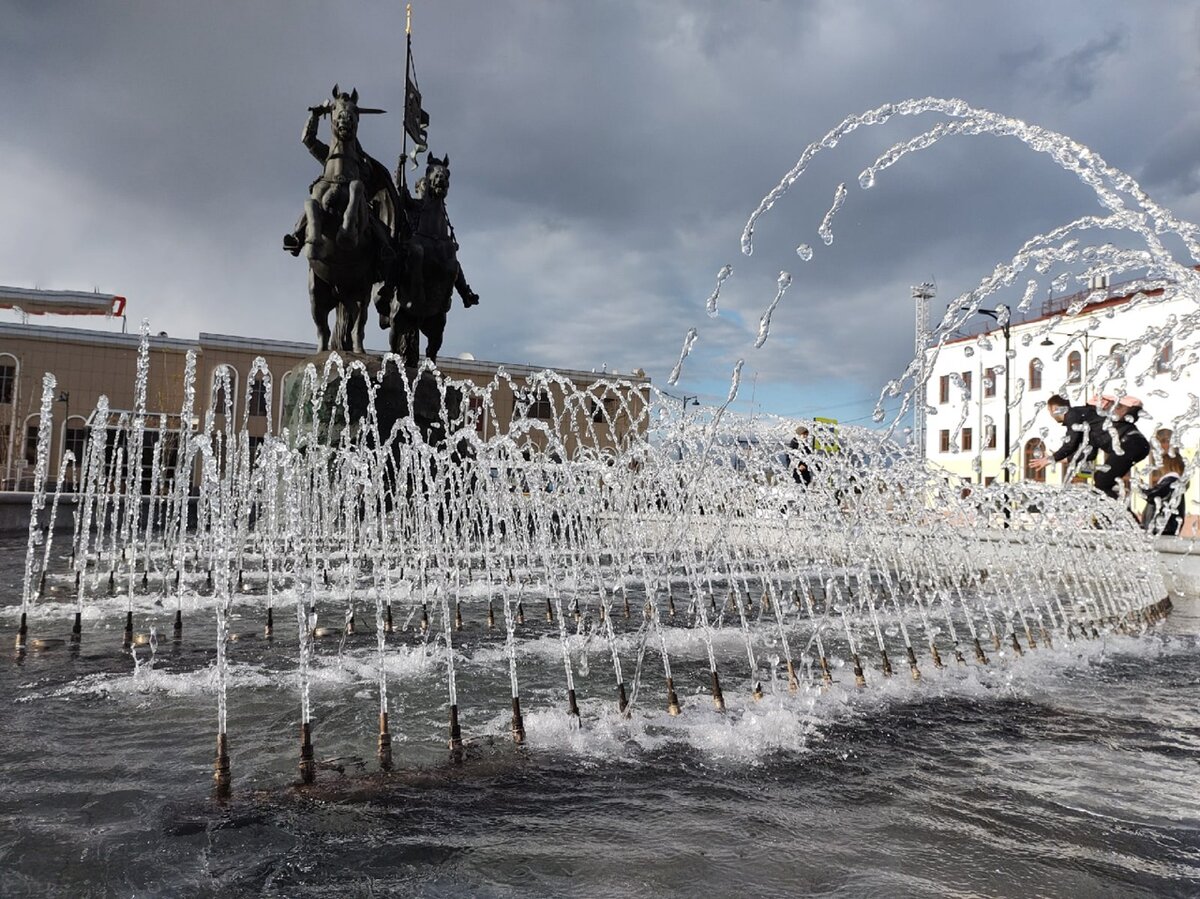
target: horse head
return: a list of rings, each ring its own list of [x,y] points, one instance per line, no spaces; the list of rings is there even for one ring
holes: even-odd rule
[[[427,159],[427,165],[424,178],[424,187],[428,196],[443,200],[448,192],[450,175],[448,155],[440,159],[430,154]]]
[[[360,112],[358,106],[358,92],[354,88],[350,93],[340,92],[336,83],[332,91],[332,102],[330,108],[332,131],[337,138],[343,142],[355,140]]]

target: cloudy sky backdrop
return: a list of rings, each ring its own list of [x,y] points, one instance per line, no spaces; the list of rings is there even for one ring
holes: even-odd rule
[[[677,388],[712,402],[722,398],[735,360],[746,359],[744,400],[779,414],[865,419],[882,383],[902,372],[913,348],[910,285],[935,278],[943,301],[973,286],[1031,236],[1097,209],[1090,193],[1042,156],[997,137],[956,138],[900,163],[865,192],[857,175],[885,147],[929,128],[933,118],[899,120],[854,134],[823,156],[760,225],[753,257],[740,254],[739,239],[746,217],[805,149],[846,115],[909,97],[950,96],[1068,134],[1140,179],[1149,193],[1187,220],[1200,216],[1200,13],[1193,4],[1161,2],[820,2],[420,0],[414,4],[415,62],[431,123],[431,150],[451,156],[450,210],[462,247],[461,260],[482,305],[452,312],[444,351],[485,359],[577,368],[644,369],[663,387],[689,326],[700,336]],[[307,107],[324,99],[335,81],[391,114],[364,120],[359,136],[367,150],[391,167],[400,148],[404,53],[403,3],[276,0],[235,3],[0,1],[0,150],[5,180],[0,207],[0,284],[124,293],[131,318],[181,337],[204,331],[312,340],[303,264],[278,248],[318,170],[298,140]],[[784,269],[794,276],[766,345],[753,349],[758,321]],[[816,230],[843,181],[850,191],[827,247]],[[715,320],[703,308],[724,264],[734,266]],[[811,262],[796,257],[801,242],[815,247]]]

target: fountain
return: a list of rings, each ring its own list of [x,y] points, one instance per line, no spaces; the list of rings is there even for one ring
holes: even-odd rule
[[[36,476],[16,643],[21,655],[70,627],[70,651],[131,652],[141,681],[209,670],[216,709],[214,783],[223,800],[237,783],[239,741],[271,747],[300,736],[295,779],[307,787],[372,748],[382,778],[428,763],[436,743],[458,764],[507,740],[521,749],[638,732],[668,741],[689,730],[715,732],[769,714],[787,716],[802,734],[824,694],[898,690],[898,664],[912,688],[1021,664],[1032,654],[1154,627],[1170,608],[1152,551],[1124,509],[1104,496],[1020,482],[962,489],[891,438],[900,417],[924,393],[919,359],[880,396],[901,398],[890,428],[828,427],[800,451],[788,447],[796,422],[734,414],[743,364],[734,367],[725,404],[689,413],[665,393],[609,377],[584,390],[550,370],[517,383],[502,370],[488,387],[445,378],[435,365],[390,354],[368,366],[348,343],[307,366],[293,384],[288,427],[252,450],[245,425],[209,414],[193,431],[197,364],[188,355],[176,464],[155,448],[145,497],[139,460],[147,423],[148,325],[143,322],[135,410],[110,431],[96,428],[75,468],[80,490],[64,495],[65,465],[47,482],[53,375],[43,382]],[[858,127],[934,111],[948,120],[885,153],[859,180],[864,189],[905,155],[951,135],[990,133],[1020,138],[1090,184],[1108,212],[1039,236],[950,306],[933,339],[939,346],[990,296],[1014,283],[1022,272],[1081,262],[1108,273],[1138,269],[1140,288],[1195,292],[1197,273],[1169,257],[1160,238],[1170,231],[1200,260],[1194,228],[1152,203],[1132,180],[1068,139],[955,101],[927,100],[890,105],[848,119],[812,146],[746,224],[742,251],[751,253],[754,229],[811,162]],[[493,408],[500,381],[519,398],[549,397],[548,419],[516,414],[508,431],[484,438],[475,424]],[[50,530],[38,560],[43,508],[73,502],[68,567],[56,566]],[[1080,245],[1081,234],[1121,228],[1145,241],[1143,251]],[[772,316],[794,279],[785,271],[759,325],[756,347],[769,340]],[[827,245],[848,191],[840,185],[819,230]],[[400,413],[379,427],[384,394],[394,408],[430,410],[424,421]],[[700,330],[691,328],[669,381],[679,380]],[[706,311],[719,316],[719,293],[734,267],[722,266]],[[799,453],[815,474],[808,485],[792,480]],[[271,389],[272,375],[260,359],[253,366]],[[216,648],[196,659],[184,644]]]

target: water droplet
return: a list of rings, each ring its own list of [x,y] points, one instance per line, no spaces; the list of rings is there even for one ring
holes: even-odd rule
[[[801,243],[796,249],[796,253],[802,261],[810,261],[813,257],[813,250],[811,246],[805,243]]]

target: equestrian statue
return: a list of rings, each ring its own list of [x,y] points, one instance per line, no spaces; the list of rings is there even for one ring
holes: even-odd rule
[[[386,168],[364,151],[356,136],[361,114],[378,114],[384,111],[359,107],[357,90],[342,93],[335,83],[331,98],[311,108],[302,135],[303,144],[323,167],[321,175],[310,185],[310,195],[294,230],[283,237],[284,249],[297,256],[303,253],[309,264],[309,292],[313,319],[318,332],[320,351],[335,350],[363,354],[363,340],[373,286],[385,279],[396,251],[395,237],[399,199]],[[331,121],[331,142],[327,145],[317,138],[318,122],[327,114]],[[327,317],[336,310],[336,325],[331,334]]]
[[[384,112],[359,106],[357,89],[345,94],[334,84],[331,99],[310,108],[301,141],[324,169],[310,187],[310,196],[293,231],[283,237],[284,250],[308,260],[311,309],[319,340],[319,349],[361,353],[372,290],[379,285],[375,301],[382,328],[389,330],[389,349],[402,356],[407,367],[417,366],[419,333],[427,335],[426,358],[436,363],[454,290],[458,292],[466,308],[477,304],[479,299],[466,282],[457,258],[458,244],[444,204],[449,185],[449,160],[429,155],[425,174],[409,193],[404,171],[408,156],[402,153],[394,182],[384,166],[365,152],[357,138],[359,116]],[[331,142],[328,146],[317,138],[318,124],[326,114],[331,119]],[[331,333],[327,317],[336,310],[336,325]]]
[[[409,192],[404,172],[407,156],[401,155],[396,173],[396,187],[400,202],[399,238],[388,275],[374,300],[380,317],[380,326],[389,330],[389,345],[392,352],[402,356],[407,367],[417,366],[419,333],[427,337],[426,358],[435,363],[440,349],[453,293],[456,289],[466,309],[476,305],[480,299],[467,284],[457,257],[458,244],[447,213],[445,201],[449,186],[449,159],[428,156],[425,174],[415,185],[415,196]]]

